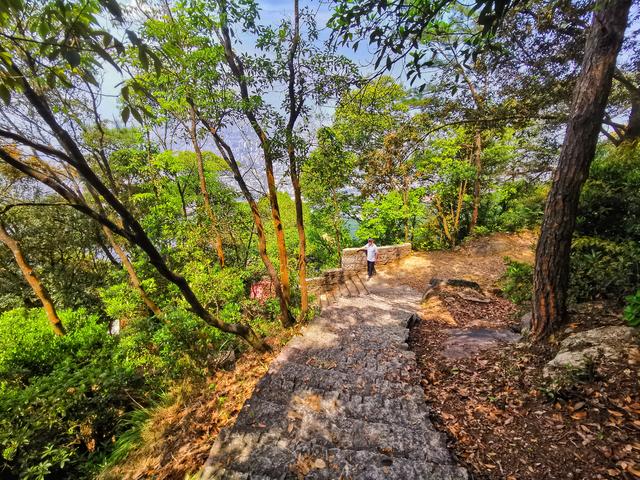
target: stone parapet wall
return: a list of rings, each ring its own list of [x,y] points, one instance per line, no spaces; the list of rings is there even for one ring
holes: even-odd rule
[[[341,283],[345,282],[345,271],[341,268],[337,268],[324,271],[320,277],[307,278],[307,286],[310,293],[316,295],[327,292],[331,290]]]
[[[320,276],[307,279],[307,286],[310,294],[317,295],[331,291],[340,284],[345,282],[347,278],[360,272],[366,272],[366,256],[364,252],[358,252],[359,248],[349,248],[342,251],[342,268],[329,269],[323,272]],[[385,264],[411,254],[411,243],[378,247],[378,259],[377,264]]]
[[[366,253],[356,248],[349,248],[342,251],[342,267],[346,272],[359,271],[366,271]],[[378,246],[378,258],[376,263],[379,265],[388,263],[406,256],[411,253],[411,243],[404,243],[404,244],[384,246]]]

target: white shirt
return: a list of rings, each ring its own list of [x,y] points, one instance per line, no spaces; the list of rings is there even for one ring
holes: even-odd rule
[[[378,248],[377,247],[373,242],[371,245],[368,244],[363,247],[367,252],[367,261],[374,262],[376,261],[377,253]]]

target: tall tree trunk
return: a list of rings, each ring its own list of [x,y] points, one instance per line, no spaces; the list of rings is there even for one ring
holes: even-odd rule
[[[232,149],[220,136],[217,131],[207,120],[200,118],[203,124],[209,129],[222,156],[225,161],[231,169],[237,183],[251,210],[258,239],[258,252],[273,283],[276,295],[279,301],[281,314],[280,316],[281,322],[284,327],[291,327],[296,321],[289,310],[289,303],[283,292],[283,288],[275,268],[268,256],[266,236],[259,210],[258,205],[253,196],[242,175],[238,164]]]
[[[299,244],[299,254],[298,263],[299,283],[301,298],[301,303],[300,320],[303,320],[306,316],[309,308],[308,291],[306,276],[306,237],[304,224],[303,207],[301,192],[300,181],[298,173],[291,173],[291,179],[294,191],[294,198],[296,213],[296,220]]]
[[[333,192],[332,197],[332,201],[334,206],[333,225],[336,235],[337,256],[338,260],[338,268],[342,267],[341,266],[342,257],[341,234],[341,229],[339,213],[340,209],[339,210],[338,202],[336,198],[336,194],[337,193]]]
[[[190,106],[190,119],[191,123],[189,131],[192,143],[196,156],[200,188],[206,213],[211,223],[211,227],[218,259],[221,267],[224,268],[225,264],[225,259],[222,240],[219,230],[219,224],[218,219],[211,206],[209,193],[207,187],[204,169],[204,162],[202,152],[197,137],[197,120],[194,106]]]
[[[482,138],[481,131],[477,130],[474,136],[474,143],[472,157],[473,162],[476,169],[476,173],[474,182],[473,203],[473,208],[470,226],[470,232],[473,232],[477,224],[480,204],[481,183],[480,178],[482,170],[482,164],[481,160],[482,150]]]
[[[547,198],[541,232],[536,251],[536,262],[534,274],[534,289],[532,337],[536,342],[548,336],[556,325],[565,318],[569,275],[571,242],[576,220],[580,190],[587,178],[590,165],[594,155],[618,53],[622,44],[631,0],[598,0],[594,8],[593,20],[588,32],[581,72],[574,90],[570,119],[567,128],[564,141],[550,191]]]
[[[41,302],[55,335],[62,336],[66,333],[63,325],[57,313],[52,300],[47,290],[38,277],[26,258],[18,241],[11,237],[4,226],[0,221],[0,241],[6,245],[10,249],[25,279]]]
[[[107,227],[103,226],[103,231],[107,239],[119,258],[128,275],[130,283],[139,294],[147,308],[156,316],[160,316],[162,312],[158,305],[153,301],[145,290],[132,264],[123,248],[119,245],[111,231]]]
[[[265,171],[268,189],[268,195],[277,243],[280,268],[280,282],[285,301],[288,305],[290,298],[290,287],[288,267],[288,262],[284,232],[284,228],[281,220],[273,165],[274,157],[271,141],[255,115],[247,83],[247,78],[242,60],[238,57],[233,49],[227,19],[227,0],[219,0],[218,4],[222,14],[220,18],[221,22],[218,32],[224,50],[226,61],[232,73],[238,84],[243,107],[243,112],[259,139],[263,153],[265,165]]]
[[[410,222],[409,207],[409,176],[405,174],[403,181],[402,197],[403,203],[404,229],[404,239],[405,243],[409,242],[409,226]]]
[[[306,317],[308,310],[308,291],[306,277],[306,237],[304,223],[303,206],[300,183],[300,173],[301,165],[295,149],[294,127],[303,105],[304,97],[295,93],[296,73],[294,63],[300,41],[299,8],[299,0],[294,0],[294,25],[292,43],[288,54],[287,65],[289,75],[288,80],[288,93],[289,115],[286,131],[286,137],[290,176],[294,192],[294,199],[296,214],[296,221],[299,244],[298,272],[301,297],[301,304],[300,321]]]

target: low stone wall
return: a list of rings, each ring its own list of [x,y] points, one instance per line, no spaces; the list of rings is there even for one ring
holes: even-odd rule
[[[341,268],[337,268],[324,271],[320,277],[307,278],[307,285],[309,293],[316,295],[330,291],[339,284],[345,282],[345,271]]]
[[[342,268],[331,269],[322,272],[321,276],[306,279],[309,293],[317,295],[331,291],[350,276],[360,272],[366,272],[366,256],[364,252],[358,252],[359,248],[350,248],[342,250]],[[411,254],[411,243],[378,247],[378,257],[377,264],[385,264]]]
[[[360,248],[349,248],[342,251],[342,267],[346,272],[357,271],[366,271],[366,253],[362,251],[358,251]],[[411,253],[411,243],[404,243],[404,244],[384,246],[378,246],[378,258],[376,263],[379,265],[388,263],[408,255]]]

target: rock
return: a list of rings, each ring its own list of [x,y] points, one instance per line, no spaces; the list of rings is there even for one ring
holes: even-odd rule
[[[520,328],[519,332],[523,335],[524,335],[528,334],[531,330],[532,320],[532,312],[527,312],[521,317],[520,322]]]
[[[234,350],[223,350],[209,356],[210,362],[218,368],[225,369],[231,368],[236,362],[236,356]]]
[[[558,382],[563,377],[571,376],[575,377],[588,373],[590,368],[605,363],[624,359],[638,344],[638,336],[636,330],[630,327],[622,326],[607,326],[576,333],[570,335],[561,342],[560,349],[555,357],[544,367],[544,376]]]

